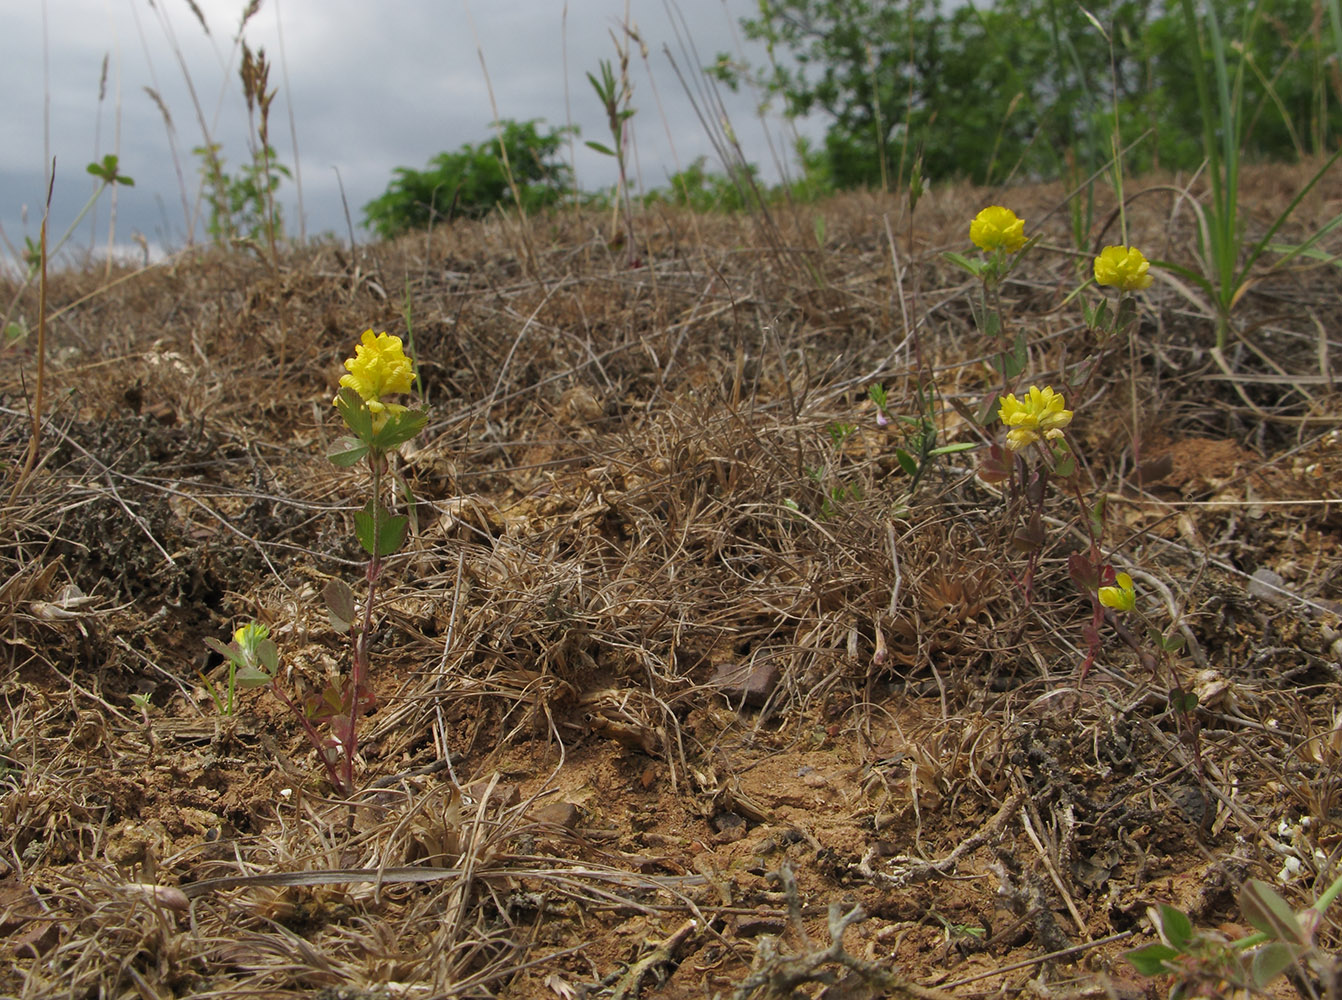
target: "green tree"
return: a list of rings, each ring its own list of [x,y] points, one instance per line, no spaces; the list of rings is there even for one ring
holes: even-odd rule
[[[1056,177],[1070,158],[1091,172],[1109,156],[1117,106],[1120,145],[1144,138],[1129,165],[1195,167],[1201,160],[1201,126],[1195,90],[1190,85],[1190,40],[1177,4],[1162,0],[1095,0],[1082,6],[1070,0],[1001,0],[963,4],[946,13],[938,0],[759,0],[759,15],[741,20],[747,37],[765,42],[771,55],[766,69],[737,67],[721,55],[714,70],[731,86],[749,73],[795,117],[819,112],[830,121],[823,147],[829,174],[837,186],[897,186],[919,149],[928,178],[998,182],[1009,176]],[[1210,0],[1238,45],[1235,57],[1245,60],[1246,153],[1275,158],[1328,148],[1339,122],[1320,10],[1314,0],[1285,0],[1269,6],[1254,0]]]
[[[435,222],[458,216],[482,217],[500,204],[513,204],[513,188],[509,182],[509,170],[524,211],[531,212],[558,203],[572,188],[572,170],[558,158],[562,143],[572,129],[563,126],[543,134],[538,130],[539,118],[524,122],[505,120],[498,123],[498,136],[475,145],[465,143],[457,151],[440,153],[431,159],[425,171],[399,166],[386,191],[364,207],[367,227],[384,239],[409,230],[427,228]]]

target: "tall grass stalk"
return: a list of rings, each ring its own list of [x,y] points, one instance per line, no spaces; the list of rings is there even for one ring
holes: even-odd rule
[[[46,372],[45,361],[48,291],[48,272],[47,229],[55,177],[55,159],[50,162],[49,178],[39,236],[39,288],[36,357],[37,368],[32,403],[32,425],[29,446],[23,467],[16,477],[7,505],[12,508],[33,471],[40,448]]]
[[[1200,22],[1192,0],[1180,0],[1187,28],[1196,89],[1203,123],[1203,142],[1212,195],[1199,214],[1198,241],[1203,273],[1163,261],[1159,264],[1192,281],[1211,297],[1215,311],[1215,346],[1219,359],[1232,332],[1231,311],[1249,286],[1252,270],[1293,212],[1342,153],[1342,148],[1329,157],[1257,242],[1244,251],[1242,241],[1244,222],[1239,210],[1240,154],[1244,122],[1243,89],[1244,63],[1242,59],[1231,78],[1227,48],[1214,4],[1208,6]],[[1300,244],[1290,248],[1273,266],[1279,266],[1310,249],[1319,239],[1342,221],[1340,213]],[[1216,88],[1213,94],[1200,68],[1211,58]],[[1249,39],[1260,14],[1257,8],[1244,26],[1244,37]],[[1335,10],[1338,0],[1329,0]]]
[[[465,2],[464,8],[476,49],[492,111],[504,173],[518,213],[519,227],[526,263],[531,274],[539,280],[540,274],[530,226],[525,206],[510,161],[504,138],[504,121],[500,115],[494,90],[479,35],[469,2]]]
[[[298,235],[300,243],[306,243],[306,226],[301,167],[295,115],[291,98],[292,90],[289,80],[281,16],[279,6],[281,0],[273,0],[276,18],[276,31],[280,57],[279,62],[286,95],[285,102],[294,161],[293,174],[296,196],[296,206],[298,226]]]

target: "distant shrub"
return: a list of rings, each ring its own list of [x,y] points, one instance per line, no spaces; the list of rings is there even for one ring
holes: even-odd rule
[[[507,178],[511,169],[523,210],[530,212],[558,203],[573,187],[571,169],[557,157],[562,144],[572,127],[560,127],[542,135],[538,128],[539,118],[524,122],[504,120],[499,123],[500,134],[476,145],[464,144],[455,152],[443,152],[432,158],[424,171],[399,166],[385,193],[364,206],[365,225],[379,237],[388,238],[410,230],[426,228],[438,221],[460,216],[482,217],[501,204],[513,204],[513,193]],[[501,151],[506,152],[507,168]]]
[[[225,170],[220,143],[209,143],[192,149],[200,162],[199,168],[209,206],[208,232],[217,244],[224,246],[236,240],[251,240],[259,243],[269,232],[282,237],[284,229],[280,208],[273,200],[282,180],[293,176],[288,167],[278,162],[275,148],[266,146],[255,151],[250,162],[243,163],[234,174]]]
[[[833,192],[833,186],[825,172],[825,164],[803,143],[799,143],[798,154],[803,174],[787,183],[769,186],[760,181],[756,164],[746,164],[735,167],[728,173],[707,170],[707,157],[698,157],[685,169],[670,176],[667,186],[652,190],[642,199],[646,205],[667,204],[688,207],[698,211],[741,212],[753,207],[761,197],[769,204],[785,200],[808,202]]]

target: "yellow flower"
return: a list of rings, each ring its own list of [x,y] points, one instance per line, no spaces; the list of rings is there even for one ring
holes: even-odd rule
[[[388,394],[408,392],[415,377],[412,361],[404,354],[401,338],[383,333],[374,335],[371,329],[363,333],[361,343],[355,346],[355,356],[343,362],[348,373],[340,378],[340,385],[354,390],[364,399],[375,416],[382,412],[381,397]]]
[[[1094,278],[1099,285],[1116,287],[1127,292],[1144,290],[1152,284],[1153,277],[1149,274],[1149,262],[1136,247],[1107,246],[1094,261]]]
[[[269,633],[268,627],[259,623],[250,623],[238,628],[235,632],[233,637],[235,642],[241,649],[245,649],[268,637]]]
[[[1116,578],[1117,586],[1107,586],[1098,588],[1098,597],[1102,605],[1123,612],[1130,612],[1135,609],[1136,601],[1134,585],[1130,575],[1124,572],[1119,572]]]
[[[1001,398],[999,406],[999,417],[1010,429],[1007,438],[1007,447],[1014,452],[1020,450],[1043,439],[1056,439],[1062,436],[1062,431],[1072,420],[1073,412],[1064,408],[1064,398],[1050,387],[1041,389],[1032,385],[1023,400],[1018,400],[1014,393]]]
[[[970,228],[970,237],[973,243],[982,250],[990,252],[1002,248],[1009,253],[1015,253],[1025,244],[1024,221],[1016,216],[1012,210],[999,206],[989,206],[978,213],[972,222]]]

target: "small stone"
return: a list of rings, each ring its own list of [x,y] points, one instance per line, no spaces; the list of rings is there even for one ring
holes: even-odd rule
[[[532,814],[532,818],[539,823],[556,826],[570,831],[576,828],[579,817],[579,810],[572,802],[561,801],[548,804],[537,809]]]
[[[780,669],[776,661],[766,660],[758,663],[723,663],[718,665],[712,684],[718,687],[722,694],[732,702],[744,701],[748,706],[759,707],[764,704],[777,685],[780,677]]]
[[[716,843],[732,843],[742,839],[746,835],[747,829],[746,819],[737,814],[730,811],[712,816],[711,824],[716,832],[713,839]]]
[[[1285,581],[1283,577],[1269,569],[1260,567],[1252,574],[1248,587],[1249,595],[1279,607],[1284,606],[1291,600],[1291,595],[1285,586]]]
[[[490,803],[501,808],[506,808],[517,804],[520,800],[520,791],[517,785],[505,782],[498,782],[494,786],[490,796]],[[463,787],[465,805],[472,806],[477,804],[482,796],[490,789],[491,779],[483,778]]]

